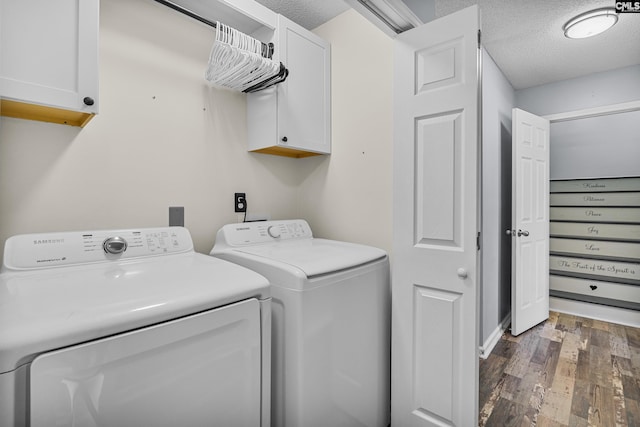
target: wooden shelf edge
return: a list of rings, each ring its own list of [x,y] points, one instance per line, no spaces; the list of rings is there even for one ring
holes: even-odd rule
[[[68,110],[52,107],[26,103],[5,99],[0,99],[0,115],[2,116],[30,120],[46,122],[66,125],[80,127],[84,127],[96,114]]]
[[[292,148],[283,147],[279,146],[273,146],[260,149],[250,150],[250,152],[266,154],[282,156],[296,158],[302,158],[315,156],[324,155],[323,153],[318,153],[305,151]]]

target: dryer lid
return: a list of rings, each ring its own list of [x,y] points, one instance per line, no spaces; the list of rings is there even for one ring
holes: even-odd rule
[[[301,269],[308,278],[352,268],[387,257],[386,252],[378,248],[369,246],[330,240],[313,238],[311,239],[295,240],[237,248],[233,251],[264,258],[266,263],[281,263]]]

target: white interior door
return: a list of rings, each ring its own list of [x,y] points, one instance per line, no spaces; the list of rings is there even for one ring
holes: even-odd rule
[[[508,231],[512,236],[512,335],[518,335],[545,320],[549,317],[549,274],[548,270],[549,244],[549,121],[514,107],[512,117],[513,152],[512,167],[512,229]]]
[[[477,238],[479,203],[479,66],[480,50],[478,45],[479,15],[477,5],[398,35],[394,47],[394,219],[392,301],[392,425],[401,427],[454,425],[459,426],[477,425],[478,365],[478,261]]]

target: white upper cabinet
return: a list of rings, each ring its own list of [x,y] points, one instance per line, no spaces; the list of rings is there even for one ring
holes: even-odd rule
[[[247,94],[248,151],[294,157],[303,157],[331,153],[330,45],[318,36],[283,16],[275,13],[253,0],[155,0],[161,3],[176,6],[189,15],[193,15],[211,22],[220,21],[265,43],[274,43],[273,59],[282,63],[289,71],[288,79],[270,88]]]
[[[2,98],[1,115],[78,126],[84,126],[98,111],[99,82],[98,75],[99,0],[5,0],[0,3],[0,94]]]
[[[330,47],[329,43],[302,27],[278,14],[278,24],[274,36],[275,52],[274,59],[281,61],[290,72],[286,81],[263,91],[248,94],[247,104],[249,151],[295,157],[304,157],[331,153]]]

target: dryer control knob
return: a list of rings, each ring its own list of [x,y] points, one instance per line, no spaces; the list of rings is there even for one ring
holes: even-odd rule
[[[269,226],[267,230],[267,231],[269,235],[270,236],[274,238],[278,238],[281,236],[281,232],[279,228],[276,226]]]
[[[106,253],[113,254],[118,254],[122,253],[126,250],[128,245],[125,239],[121,237],[111,237],[104,240],[103,244],[103,248]]]

